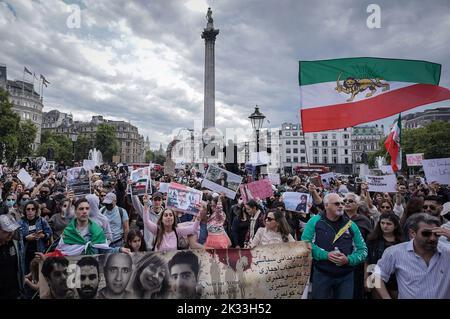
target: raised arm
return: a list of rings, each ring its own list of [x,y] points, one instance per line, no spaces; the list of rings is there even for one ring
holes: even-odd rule
[[[148,209],[149,211],[148,202],[148,195],[146,194],[144,194],[143,199],[144,203],[143,210],[143,216],[142,216],[145,228],[146,228],[154,235],[158,234],[157,233],[157,225],[150,220]]]

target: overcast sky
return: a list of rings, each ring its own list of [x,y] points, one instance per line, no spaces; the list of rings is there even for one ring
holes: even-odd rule
[[[220,128],[235,128],[241,130],[240,139],[244,138],[250,126],[248,115],[252,113],[256,103],[267,117],[266,127],[279,127],[284,122],[298,122],[300,97],[298,82],[298,61],[364,56],[426,60],[442,64],[441,86],[450,87],[450,1],[380,1],[344,0],[340,1],[266,0],[153,0],[149,1],[101,0],[0,0],[0,63],[8,65],[8,79],[22,79],[24,65],[38,74],[43,74],[51,83],[44,91],[44,111],[55,109],[73,114],[75,120],[89,120],[92,115],[104,115],[107,119],[126,120],[138,127],[140,133],[150,138],[153,148],[170,142],[174,128],[187,127],[192,129],[194,119],[203,120],[204,41],[200,35],[206,24],[205,16],[208,6],[212,7],[215,28],[220,30],[216,43],[216,125]],[[369,29],[365,23],[369,15],[366,10],[370,3],[377,3],[381,9],[381,29]],[[74,4],[80,7],[80,28],[70,28],[67,22]],[[450,100],[409,111],[416,112],[424,109],[450,105]],[[378,123],[390,124],[394,116]]]

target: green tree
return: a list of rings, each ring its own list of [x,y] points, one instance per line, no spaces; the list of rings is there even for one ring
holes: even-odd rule
[[[148,150],[145,155],[145,161],[147,162],[151,162],[153,161],[155,156],[154,157],[154,152],[152,150]]]
[[[3,153],[8,164],[9,165],[13,165],[16,158],[17,150],[19,146],[19,137],[17,133],[19,131],[19,127],[20,119],[19,115],[12,111],[13,106],[8,99],[9,95],[6,91],[0,88],[0,160],[2,160]]]
[[[106,162],[111,162],[114,155],[117,154],[119,147],[118,141],[116,137],[116,131],[115,127],[104,123],[99,125],[96,133],[96,137],[95,142],[97,150],[98,148],[102,152],[103,160]]]
[[[424,127],[413,129],[406,129],[402,130],[401,144],[403,157],[402,160],[402,168],[405,172],[407,169],[406,158],[406,154],[419,153],[424,153],[424,159],[443,158],[450,157],[450,144],[447,140],[450,135],[450,123],[442,121],[433,121]],[[375,167],[375,158],[378,156],[386,157],[387,163],[390,163],[390,156],[387,152],[384,145],[386,138],[383,138],[380,142],[380,150],[378,151],[369,153],[369,167]]]
[[[166,161],[166,157],[158,152],[153,151],[151,150],[147,150],[145,158],[146,162],[152,162],[157,164],[164,165],[165,161]]]
[[[33,151],[32,150],[32,143],[34,142],[38,130],[35,124],[30,120],[20,123],[19,128],[19,144],[17,152],[17,158],[21,158],[32,155]]]
[[[78,138],[76,142],[75,143],[75,159],[78,161],[88,158],[89,150],[93,148],[94,148],[94,139],[87,136],[81,135],[82,136],[78,136]]]
[[[53,160],[58,161],[65,160],[63,161],[70,164],[73,160],[73,143],[69,137],[65,135],[50,133],[52,132],[45,131],[41,136],[41,144],[37,151],[37,155],[40,156],[48,157],[48,150],[51,149],[53,150]]]

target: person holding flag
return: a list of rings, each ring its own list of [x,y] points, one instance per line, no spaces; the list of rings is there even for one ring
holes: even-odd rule
[[[393,126],[388,137],[385,142],[385,146],[387,151],[391,157],[391,166],[394,173],[401,170],[402,164],[401,141],[401,113],[396,122]]]

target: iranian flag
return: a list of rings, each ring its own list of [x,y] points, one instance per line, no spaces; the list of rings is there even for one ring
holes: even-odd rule
[[[387,151],[391,157],[391,166],[393,171],[395,172],[401,169],[402,164],[401,145],[401,114],[399,114],[398,120],[393,126],[388,137],[385,142],[385,147]]]
[[[444,100],[450,99],[450,90],[438,86],[441,72],[441,65],[424,61],[363,57],[365,58],[350,58],[315,61],[299,61],[299,79],[301,99],[301,109],[302,127],[304,132],[313,132],[345,128],[391,116],[416,107]]]

